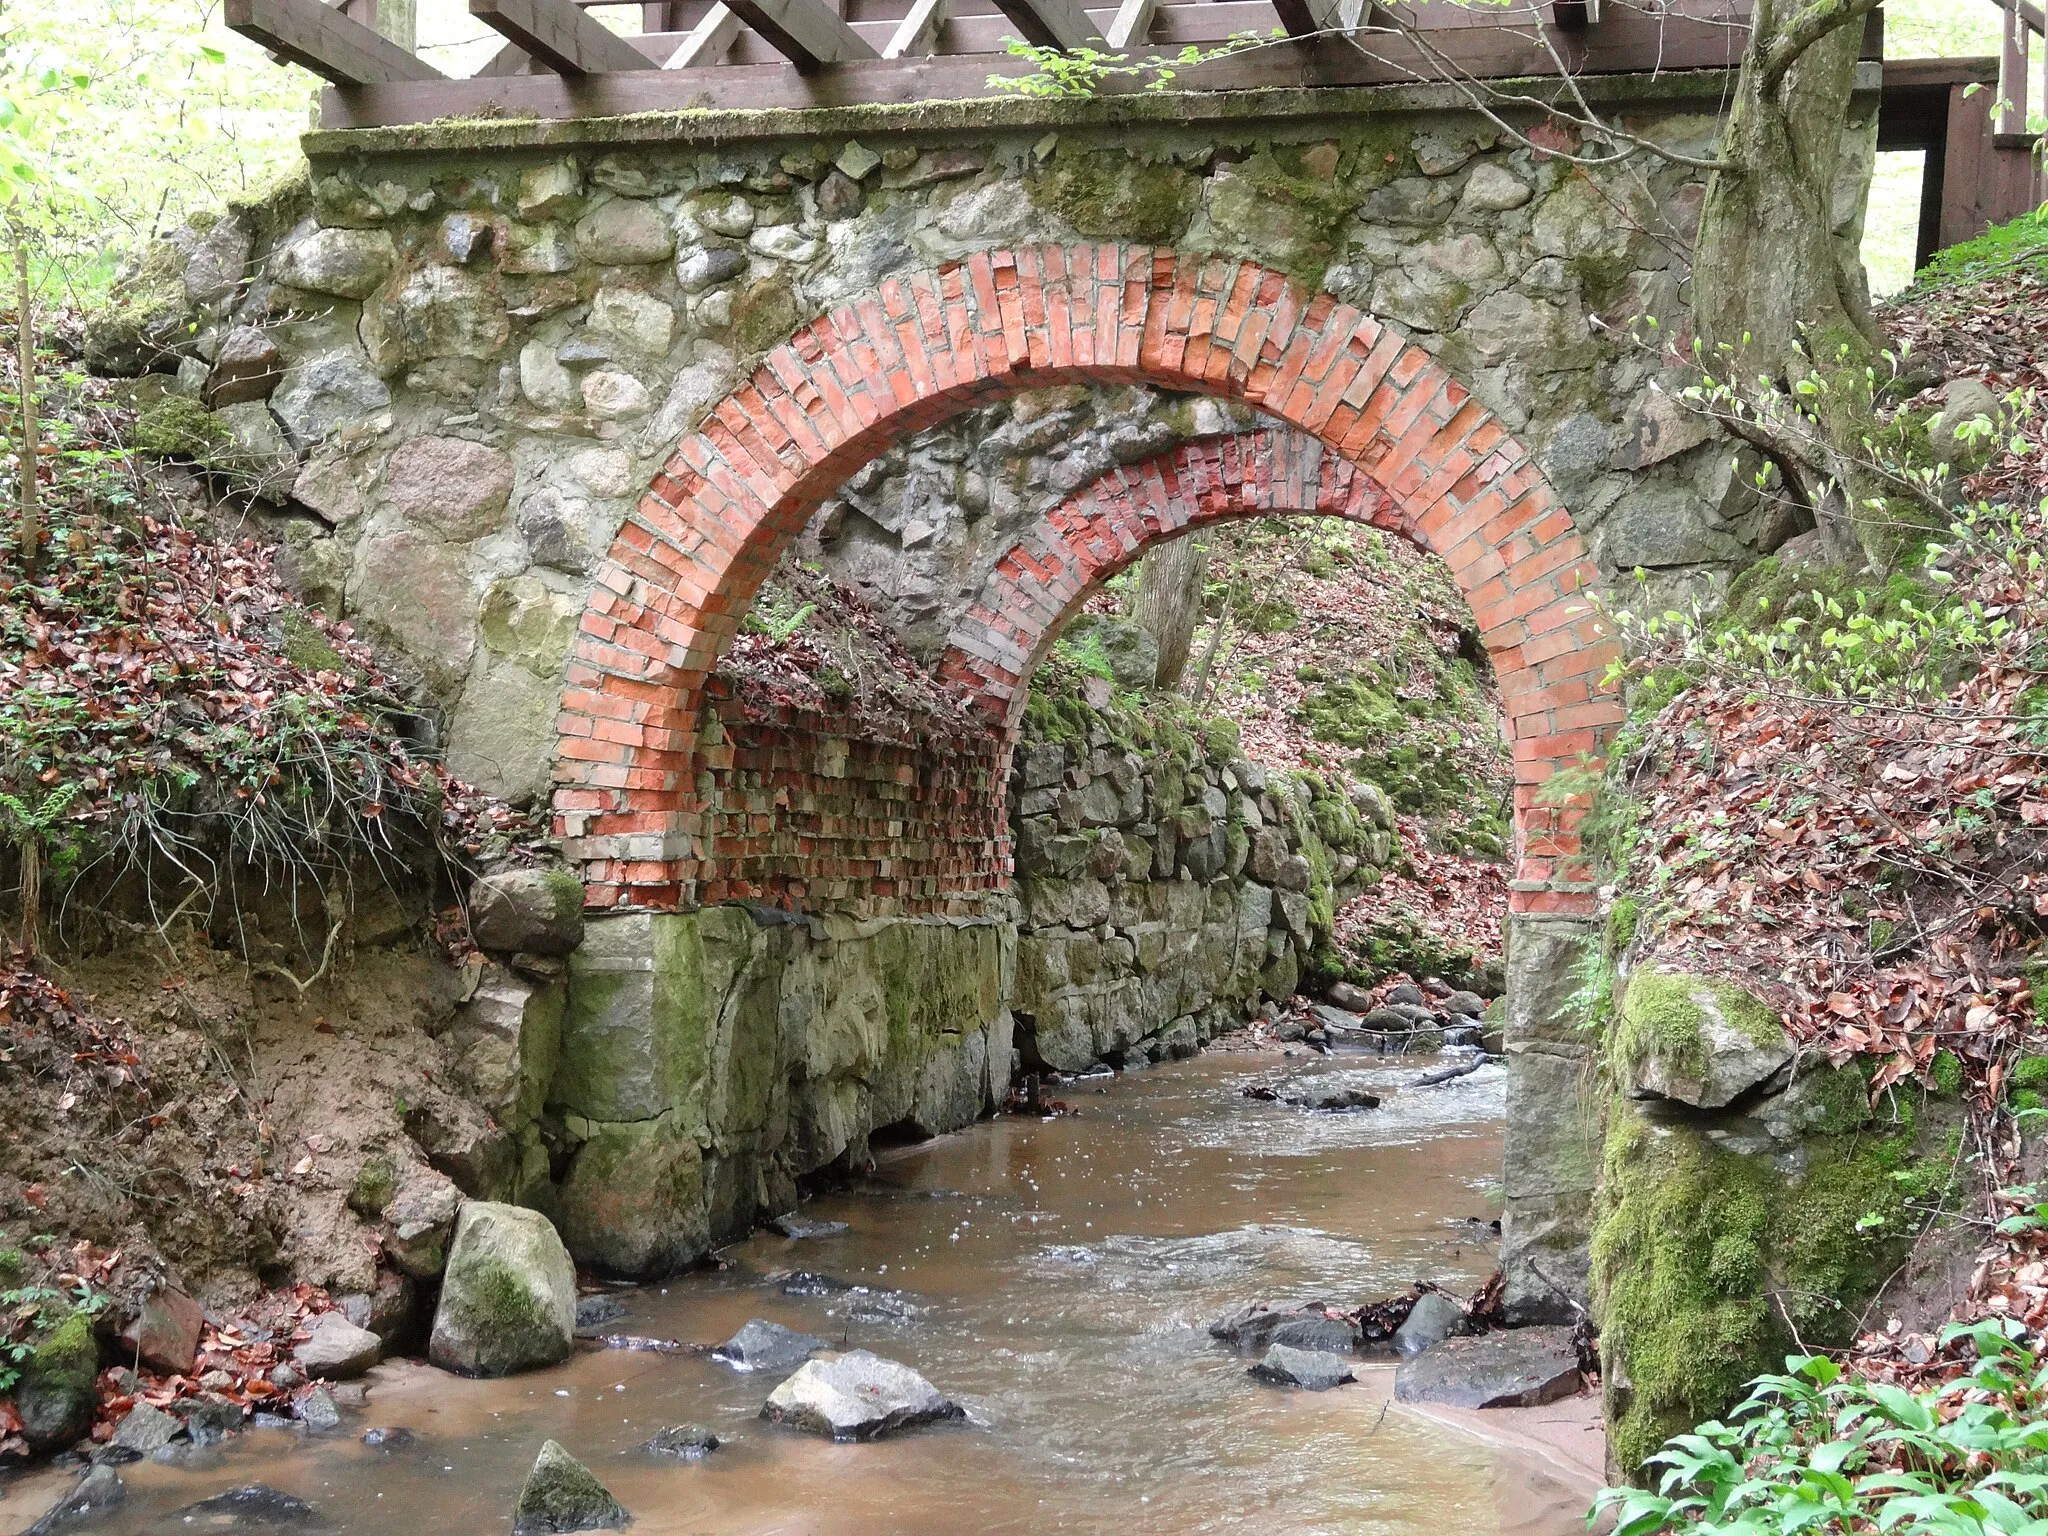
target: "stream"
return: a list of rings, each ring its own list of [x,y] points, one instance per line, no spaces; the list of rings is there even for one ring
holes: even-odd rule
[[[102,1530],[152,1532],[211,1528],[173,1512],[224,1489],[262,1482],[315,1504],[323,1531],[502,1532],[540,1442],[553,1437],[594,1469],[647,1533],[1215,1532],[1254,1531],[1562,1536],[1579,1530],[1599,1458],[1585,1402],[1501,1415],[1428,1415],[1390,1402],[1392,1369],[1363,1366],[1358,1384],[1315,1395],[1260,1386],[1205,1327],[1236,1303],[1263,1296],[1325,1297],[1352,1306],[1429,1278],[1466,1293],[1495,1268],[1489,1192],[1500,1176],[1504,1070],[1496,1064],[1438,1087],[1399,1086],[1437,1061],[1216,1054],[1052,1089],[1078,1113],[1050,1120],[1004,1117],[928,1143],[888,1150],[863,1186],[809,1201],[805,1218],[848,1223],[847,1232],[795,1241],[763,1232],[724,1251],[727,1265],[624,1296],[631,1310],[608,1330],[712,1344],[759,1316],[906,1362],[968,1408],[969,1421],[866,1445],[838,1445],[765,1425],[756,1415],[777,1377],[742,1374],[704,1355],[582,1350],[561,1367],[502,1381],[468,1381],[401,1360],[371,1373],[369,1406],[328,1437],[255,1429],[177,1463],[127,1466],[128,1502]],[[1244,1098],[1247,1084],[1338,1067],[1364,1070],[1387,1099],[1378,1111],[1326,1115]],[[650,1458],[633,1450],[660,1426],[704,1424],[727,1443],[698,1464]],[[16,1485],[0,1507],[0,1532],[23,1530],[66,1484],[49,1475]],[[787,1295],[774,1277],[801,1268],[868,1288],[828,1295]],[[377,1451],[358,1439],[369,1425],[410,1429],[411,1444]]]

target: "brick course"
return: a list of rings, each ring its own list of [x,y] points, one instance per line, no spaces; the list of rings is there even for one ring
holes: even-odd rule
[[[1576,831],[1582,808],[1538,793],[1557,770],[1595,760],[1623,710],[1599,680],[1618,650],[1588,601],[1598,573],[1529,454],[1424,349],[1328,294],[1305,300],[1282,276],[1253,263],[1138,246],[1077,244],[980,253],[938,270],[884,280],[877,294],[804,325],[686,436],[617,537],[582,620],[560,718],[555,827],[585,869],[589,903],[669,905],[754,894],[813,903],[800,830],[766,830],[789,813],[771,805],[740,846],[716,774],[762,772],[712,758],[706,725],[711,671],[766,574],[826,497],[882,449],[960,411],[1019,391],[1094,379],[1237,397],[1297,429],[1192,445],[1081,492],[1000,563],[980,609],[989,643],[958,636],[956,673],[1008,712],[1032,660],[1087,585],[1134,556],[1145,540],[1205,519],[1287,510],[1355,517],[1412,537],[1445,557],[1466,592],[1500,680],[1514,738],[1518,858],[1513,900],[1518,911],[1590,911],[1594,902]],[[966,819],[914,838],[930,855],[905,861],[839,841],[833,880],[903,910],[938,911],[1002,880],[1001,825]],[[940,774],[913,749],[891,765],[951,789],[986,772],[984,801],[999,818],[1007,745],[996,727],[989,758]],[[957,830],[959,848],[929,853]]]

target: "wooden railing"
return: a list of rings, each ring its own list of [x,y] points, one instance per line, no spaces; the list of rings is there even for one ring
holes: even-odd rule
[[[2048,20],[2041,7],[2030,0],[1994,0],[2003,13],[2003,39],[2001,48],[1997,131],[2001,138],[2028,136],[2035,89],[2030,58],[2036,38],[2042,40],[2041,56],[2040,101],[2043,114],[2048,114]]]

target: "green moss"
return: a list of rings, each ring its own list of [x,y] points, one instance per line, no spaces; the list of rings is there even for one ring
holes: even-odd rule
[[[282,618],[283,636],[282,649],[287,659],[309,672],[344,672],[349,670],[346,660],[335,650],[322,631],[303,614],[295,610],[287,610]]]
[[[1770,1046],[1784,1038],[1778,1014],[1748,992],[1721,979],[1691,974],[1638,970],[1632,978],[1622,1000],[1612,1046],[1615,1059],[1631,1068],[1654,1056],[1687,1076],[1699,1076],[1707,1068],[1701,1030],[1711,1006],[1725,1021],[1758,1046]]]
[[[1809,1347],[1847,1343],[1858,1310],[1896,1264],[1904,1249],[1902,1196],[1889,1166],[1902,1138],[1849,1135],[1810,1142],[1805,1169],[1788,1180],[1768,1159],[1729,1152],[1689,1123],[1652,1124],[1619,1097],[1611,1115],[1592,1253],[1595,1300],[1607,1377],[1609,1443],[1618,1465],[1632,1472],[1669,1437],[1728,1410],[1752,1375],[1776,1368],[1795,1341],[1785,1320],[1788,1315]]]
[[[0,1249],[0,1285],[15,1285],[27,1274],[29,1262],[28,1256],[18,1248],[6,1247]]]
[[[359,1170],[348,1197],[348,1204],[360,1214],[373,1219],[380,1215],[396,1193],[396,1170],[392,1159],[383,1154],[374,1154],[366,1159]]]
[[[225,424],[190,397],[166,393],[141,413],[130,437],[134,448],[163,459],[183,459],[204,464],[233,448],[233,436]]]
[[[2007,1079],[2008,1086],[2013,1089],[2026,1090],[2040,1090],[2048,1087],[2048,1055],[2031,1055],[2020,1058]]]
[[[1607,948],[1610,956],[1622,955],[1632,945],[1637,933],[1641,916],[1640,905],[1636,898],[1623,896],[1616,899],[1609,910],[1607,925]]]
[[[1054,214],[1083,236],[1123,239],[1162,245],[1174,244],[1185,231],[1199,201],[1201,184],[1191,174],[1171,165],[1153,164],[1120,151],[1080,152],[1063,150],[1049,168],[1026,181],[1026,192],[1034,206]]]
[[[89,1385],[98,1371],[98,1352],[90,1315],[82,1310],[73,1310],[35,1350],[25,1375],[49,1381],[84,1381]]]
[[[1953,1052],[1942,1050],[1937,1052],[1931,1067],[1931,1075],[1935,1089],[1944,1098],[1954,1099],[1960,1095],[1963,1086],[1964,1074],[1961,1060]]]

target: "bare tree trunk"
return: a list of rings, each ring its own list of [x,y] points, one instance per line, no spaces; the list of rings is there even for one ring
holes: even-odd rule
[[[1139,626],[1154,640],[1159,655],[1153,685],[1162,690],[1178,689],[1187,668],[1194,634],[1201,616],[1208,569],[1207,538],[1189,534],[1149,550],[1141,559],[1134,616]]]
[[[20,942],[23,960],[33,961],[39,953],[39,936],[42,860],[41,834],[31,832],[21,842],[20,849],[22,929]]]
[[[17,359],[20,412],[18,542],[24,573],[33,579],[37,568],[41,535],[41,514],[37,484],[38,428],[36,413],[36,376],[34,304],[26,236],[18,228],[15,232],[15,261],[17,284]]]

